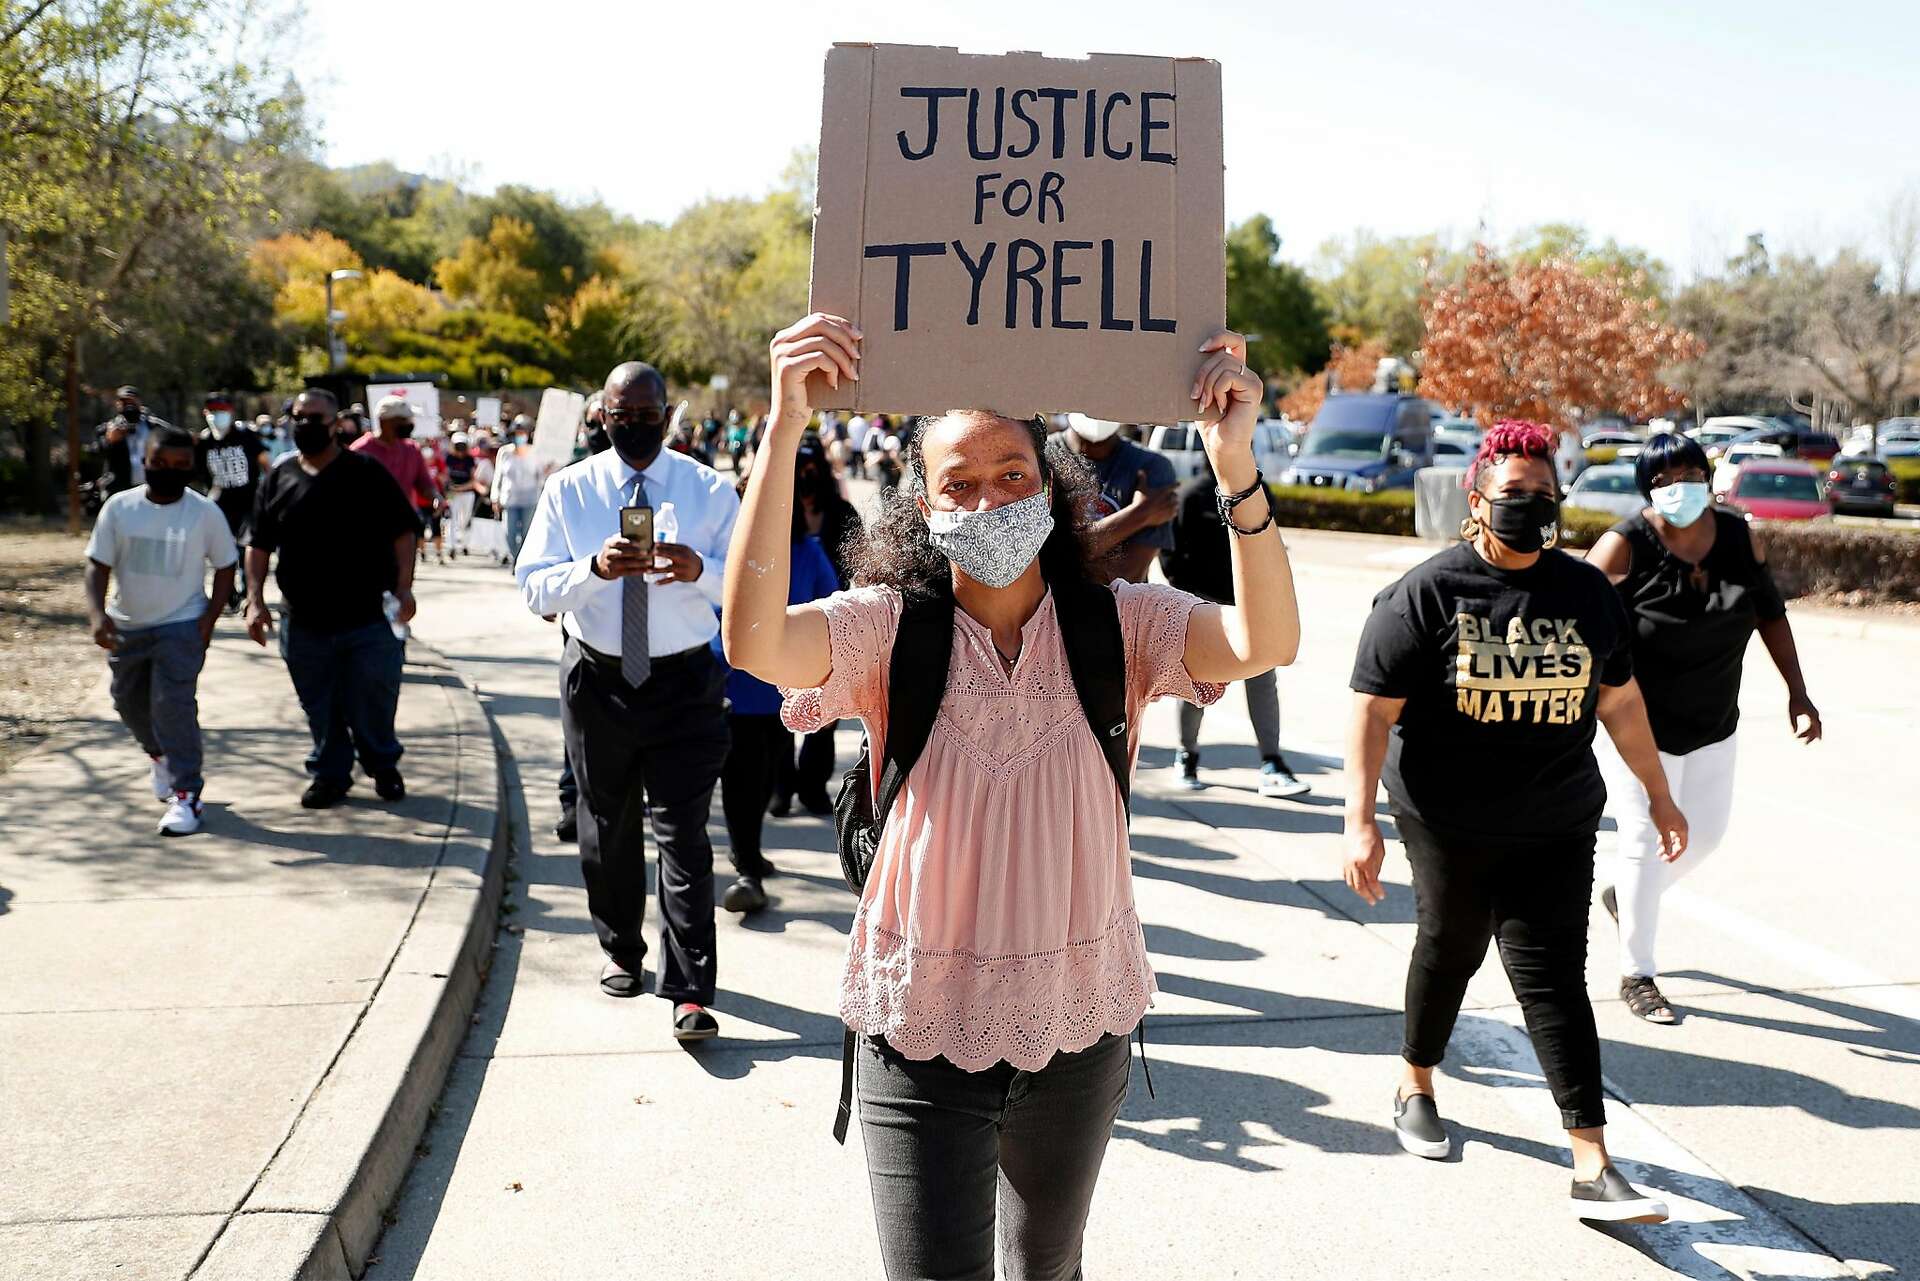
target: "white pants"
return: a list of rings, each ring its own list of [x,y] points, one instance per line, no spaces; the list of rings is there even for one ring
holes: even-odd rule
[[[1655,946],[1663,891],[1699,865],[1723,841],[1731,812],[1737,734],[1684,755],[1658,754],[1673,798],[1689,824],[1689,846],[1672,864],[1661,860],[1659,835],[1650,819],[1648,796],[1606,734],[1596,738],[1596,753],[1608,791],[1607,813],[1616,820],[1618,832],[1613,881],[1618,905],[1622,976],[1656,976]]]
[[[467,541],[468,527],[472,520],[476,502],[476,494],[472,491],[462,491],[448,495],[449,508],[445,523],[446,546],[450,552],[461,549]]]

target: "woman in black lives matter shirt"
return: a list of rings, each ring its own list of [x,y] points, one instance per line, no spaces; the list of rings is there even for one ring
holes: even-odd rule
[[[1471,472],[1463,542],[1434,556],[1378,595],[1363,633],[1351,682],[1355,697],[1347,754],[1347,883],[1372,905],[1380,902],[1384,845],[1374,812],[1376,784],[1383,779],[1412,871],[1418,928],[1407,979],[1403,1078],[1395,1099],[1395,1129],[1403,1147],[1420,1156],[1443,1158],[1451,1148],[1433,1096],[1433,1068],[1441,1061],[1470,979],[1495,938],[1574,1152],[1572,1209],[1583,1220],[1658,1223],[1668,1212],[1661,1201],[1632,1187],[1610,1164],[1605,1146],[1600,1051],[1584,975],[1595,838],[1606,796],[1593,751],[1597,718],[1645,788],[1667,859],[1685,850],[1687,825],[1670,796],[1632,668],[1628,618],[1617,594],[1602,573],[1556,549],[1559,499],[1550,432],[1535,424],[1508,421],[1489,430]]]

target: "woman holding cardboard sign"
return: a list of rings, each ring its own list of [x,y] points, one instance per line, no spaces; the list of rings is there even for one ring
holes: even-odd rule
[[[1003,1276],[1074,1277],[1094,1184],[1128,1082],[1128,1040],[1156,990],[1132,897],[1126,803],[1140,711],[1159,696],[1214,702],[1226,683],[1293,661],[1300,633],[1290,568],[1250,446],[1263,385],[1245,366],[1241,338],[1222,333],[1200,347],[1192,394],[1233,540],[1238,607],[1221,607],[1164,586],[1099,582],[1086,541],[1088,481],[1049,465],[1043,424],[960,410],[929,421],[907,449],[904,476],[854,554],[855,588],[803,606],[785,602],[795,450],[810,414],[807,378],[858,379],[862,335],[848,320],[816,313],[773,341],[774,412],[742,509],[725,583],[724,638],[732,662],[786,689],[786,722],[800,730],[859,715],[873,747],[870,785],[841,797],[843,858],[862,891],[841,988],[883,1257],[890,1277],[975,1277],[994,1273],[996,1216]]]

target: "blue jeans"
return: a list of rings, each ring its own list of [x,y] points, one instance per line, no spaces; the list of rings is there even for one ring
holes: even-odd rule
[[[504,507],[505,537],[510,560],[515,563],[529,531],[535,508],[535,506],[508,506]]]
[[[198,796],[202,790],[202,739],[197,717],[197,681],[204,663],[205,651],[196,622],[187,621],[121,632],[118,644],[108,657],[113,702],[122,720],[149,756],[167,758],[173,790]]]
[[[303,626],[289,613],[280,626],[280,648],[308,722],[314,745],[306,759],[306,770],[312,778],[344,788],[350,784],[352,764],[356,756],[369,777],[393,770],[404,752],[395,735],[395,717],[404,660],[404,645],[385,620],[340,632],[322,632]]]

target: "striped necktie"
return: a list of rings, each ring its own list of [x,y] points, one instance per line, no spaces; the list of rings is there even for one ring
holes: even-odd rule
[[[623,679],[631,686],[637,688],[648,679],[651,667],[648,620],[648,580],[646,575],[633,575],[622,578],[621,671]],[[631,506],[648,506],[642,476],[633,477]]]

